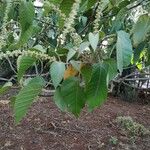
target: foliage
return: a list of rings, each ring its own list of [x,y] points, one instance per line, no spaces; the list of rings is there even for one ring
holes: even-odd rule
[[[111,138],[109,140],[110,143],[114,145],[116,145],[118,143],[118,139],[115,137],[111,136]]]
[[[17,123],[22,119],[22,115],[23,116],[26,114],[27,110],[41,91],[45,84],[45,80],[44,82],[43,78],[39,77],[34,77],[36,78],[31,79],[27,85],[23,88],[22,89],[16,97],[14,104],[15,118],[15,119]]]
[[[138,123],[134,121],[133,120],[131,117],[125,117],[127,116],[121,117],[122,116],[118,117],[117,118],[116,120],[118,124],[128,132],[129,132],[129,134],[133,137],[137,136],[141,136],[146,135],[150,133],[150,131],[143,126],[143,125]]]
[[[71,112],[78,117],[83,107],[87,104],[90,111],[99,106],[102,105],[107,98],[108,86],[109,82],[119,73],[121,74],[124,68],[131,64],[135,66],[140,63],[144,66],[150,65],[150,44],[148,39],[150,38],[150,30],[149,26],[150,22],[149,8],[150,2],[149,0],[133,0],[129,1],[123,0],[119,1],[109,0],[60,0],[46,0],[41,2],[39,6],[34,2],[30,0],[20,0],[14,1],[11,0],[7,1],[0,1],[0,60],[8,59],[11,57],[15,60],[17,60],[17,67],[13,68],[14,64],[10,67],[16,72],[21,89],[15,100],[14,106],[15,118],[16,122],[19,122],[26,113],[28,108],[33,102],[43,88],[47,86],[53,85],[55,89],[54,100],[57,106],[63,111],[67,111]],[[31,79],[24,76],[29,70],[35,66],[36,77]],[[138,16],[135,22],[135,16],[130,15],[137,11],[142,8],[142,12]],[[42,74],[47,72],[50,77],[49,79],[44,79]],[[39,74],[39,65],[41,64],[41,71]],[[44,84],[46,80],[48,84]]]

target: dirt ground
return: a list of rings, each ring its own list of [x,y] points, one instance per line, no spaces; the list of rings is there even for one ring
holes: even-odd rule
[[[117,116],[129,116],[133,118],[133,120],[143,125],[150,130],[150,105],[144,105],[136,103],[129,103],[110,96],[107,101],[102,107],[98,108],[92,112],[88,113],[85,108],[82,113],[80,118],[76,119],[72,115],[67,113],[63,113],[56,107],[51,98],[40,98],[37,102],[33,104],[28,114],[22,121],[19,125],[15,126],[13,118],[12,110],[8,104],[3,102],[5,102],[7,97],[1,97],[0,100],[1,101],[0,106],[0,150],[150,150],[150,136],[138,137],[135,142],[131,142],[131,137],[125,133],[123,131],[117,124],[115,120]],[[111,139],[117,139],[117,142],[113,143]]]

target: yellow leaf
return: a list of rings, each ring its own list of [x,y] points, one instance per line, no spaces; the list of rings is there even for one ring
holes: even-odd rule
[[[64,75],[64,79],[66,79],[70,77],[76,76],[78,73],[79,72],[75,69],[74,69],[72,65],[69,65],[65,71]]]

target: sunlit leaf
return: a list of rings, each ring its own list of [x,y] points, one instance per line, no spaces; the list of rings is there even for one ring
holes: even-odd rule
[[[92,75],[92,66],[89,64],[85,64],[87,65],[83,65],[83,67],[81,69],[81,73],[83,77],[83,78],[87,84],[91,79]]]
[[[7,82],[2,86],[0,86],[0,94],[5,94],[12,86],[13,85],[12,82]]]
[[[65,70],[65,64],[62,62],[58,62],[56,61],[52,63],[50,67],[50,73],[53,84],[56,89],[57,87],[60,83],[62,80],[64,76]]]
[[[89,40],[90,44],[92,47],[94,51],[95,51],[98,45],[99,39],[99,33],[94,34],[96,33],[89,33]]]
[[[117,74],[118,73],[117,68],[117,62],[113,59],[107,59],[109,60],[105,60],[103,63],[105,66],[106,64],[108,68],[106,69],[108,69],[107,72],[107,76],[108,82],[113,79],[114,79],[114,78]]]
[[[73,49],[69,49],[69,51],[67,55],[67,61],[69,61],[76,53],[77,52]]]
[[[61,4],[60,5],[60,9],[62,12],[63,13],[67,16],[68,16],[71,11],[72,5],[73,7],[74,0],[62,0]]]
[[[93,65],[92,76],[90,81],[87,85],[86,88],[86,92],[88,108],[91,110],[95,109],[94,108],[99,106],[106,100],[107,96],[107,74],[106,70],[102,65],[102,64],[97,63],[99,64],[95,64]]]
[[[23,76],[27,70],[28,69],[33,65],[36,60],[36,58],[28,56],[19,56],[17,60],[17,69],[18,71],[17,76],[19,81]]]
[[[80,113],[82,108],[84,107],[85,103],[85,95],[84,91],[82,87],[80,87],[80,83],[78,79],[74,77],[71,77],[64,81],[61,87],[61,94],[69,112],[72,112],[75,116],[79,116]]]
[[[140,16],[137,22],[136,23],[135,25],[134,23],[133,29],[132,33],[133,31],[133,38],[134,46],[136,46],[140,43],[144,41],[148,32],[150,32],[150,15],[149,17],[146,13],[145,15]]]
[[[19,123],[23,117],[24,117],[27,112],[27,111],[37,96],[38,96],[42,89],[45,84],[45,80],[44,82],[43,78],[39,77],[36,77],[31,80],[30,81],[26,86],[22,88],[18,95],[17,94],[14,106],[15,118],[16,123]]]
[[[67,111],[67,105],[63,98],[61,94],[61,90],[60,92],[61,89],[59,88],[61,87],[57,88],[54,94],[54,98],[53,98],[55,103],[60,110],[63,111]]]
[[[121,74],[123,70],[123,67],[129,65],[131,62],[132,54],[133,54],[131,41],[130,38],[129,34],[124,31],[118,31],[117,34],[117,46],[116,44],[117,52],[117,66]]]

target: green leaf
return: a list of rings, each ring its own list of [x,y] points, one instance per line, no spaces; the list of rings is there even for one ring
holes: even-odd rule
[[[87,10],[93,7],[93,5],[94,7],[97,1],[98,3],[98,0],[86,0],[88,1],[87,4]],[[100,3],[102,10],[109,4],[109,0],[101,0],[101,3]]]
[[[118,31],[122,29],[123,29],[124,25],[124,20],[126,16],[128,10],[125,6],[125,8],[122,8],[118,13],[115,18],[116,19],[112,22],[112,26],[111,33],[114,32]]]
[[[21,33],[19,39],[16,44],[11,44],[8,49],[11,50],[17,49],[24,45],[25,44],[27,44],[28,40],[36,33],[38,32],[40,27],[34,22],[35,12],[34,6],[32,2],[31,1],[31,0],[29,1],[21,1],[21,3],[19,9],[19,22],[21,26]]]
[[[79,54],[80,54],[84,51],[89,48],[90,43],[88,42],[84,42],[80,44],[79,50]]]
[[[73,5],[73,3],[76,1],[72,0],[62,0],[61,5],[60,3],[60,8],[61,12],[65,14],[67,17],[71,11],[71,9]]]
[[[10,102],[9,103],[11,108],[13,109],[15,104],[16,97],[14,96],[10,98]]]
[[[139,44],[138,45],[135,49],[134,52],[133,62],[131,63],[136,64],[140,59],[140,55],[146,46],[147,41],[146,43],[145,41],[143,42],[142,42]]]
[[[81,69],[81,73],[83,77],[83,78],[87,84],[91,79],[92,75],[92,66],[89,64],[84,65]]]
[[[117,62],[113,59],[107,59],[109,60],[104,60],[103,64],[106,65],[107,65],[108,69],[107,72],[107,74],[108,84],[109,82],[110,81],[116,76],[118,72],[117,71]]]
[[[65,64],[62,62],[58,62],[56,61],[52,63],[50,67],[50,73],[53,84],[56,89],[62,80],[64,76],[65,68]]]
[[[60,110],[64,112],[65,111],[67,110],[67,106],[61,94],[61,90],[60,92],[61,89],[59,88],[61,87],[57,88],[54,94],[54,98],[53,99],[55,103]]]
[[[67,55],[67,63],[76,53],[77,52],[73,49],[69,49],[69,51]]]
[[[34,63],[36,60],[36,58],[28,56],[19,56],[17,60],[17,64],[18,74],[17,72],[18,81],[20,81],[20,80],[23,76],[27,70],[27,68],[28,70],[30,66],[31,67]]]
[[[62,0],[50,0],[48,1],[54,4],[58,4],[62,2]]]
[[[118,5],[124,1],[126,0],[110,0],[111,3],[116,6],[120,6]]]
[[[12,82],[8,82],[6,83],[2,86],[0,86],[0,94],[5,94],[5,92],[7,92],[12,86],[13,85]]]
[[[24,117],[27,112],[27,111],[37,96],[38,96],[42,89],[45,84],[45,82],[43,78],[39,77],[37,77],[33,78],[24,88],[23,87],[17,96],[16,97],[15,103],[14,105],[15,119],[16,123],[19,123],[23,117]]]
[[[88,0],[87,7],[87,9],[89,9],[96,4],[97,0]]]
[[[144,41],[148,32],[150,32],[150,15],[149,17],[146,13],[145,15],[140,16],[137,22],[136,23],[135,25],[134,23],[133,29],[132,33],[133,31],[133,40],[134,46],[139,46],[137,45]]]
[[[93,67],[92,76],[90,81],[87,85],[86,88],[86,92],[88,108],[91,110],[95,109],[94,108],[99,106],[100,105],[106,100],[107,96],[107,83],[106,78],[107,80],[107,74],[106,70],[102,65],[102,64],[97,63],[99,64],[94,64]]]
[[[62,83],[61,90],[61,94],[65,103],[66,103],[67,109],[68,111],[73,113],[75,116],[79,116],[80,113],[82,108],[84,107],[85,103],[85,95],[84,91],[82,87],[80,87],[80,83],[78,79],[74,77],[72,77],[67,79]]]
[[[99,33],[93,34],[95,33],[89,33],[89,41],[94,51],[96,50],[99,40]]]
[[[130,64],[133,52],[132,50],[132,46],[129,34],[124,31],[120,30],[122,31],[118,31],[117,34],[117,46],[116,44],[117,52],[117,66],[120,72],[121,74],[123,70],[124,65],[125,66],[128,66]]]
[[[71,60],[70,62],[74,69],[80,72],[81,66],[81,62],[79,61]]]
[[[109,0],[101,0],[101,7],[102,11],[107,7],[110,2]]]
[[[46,50],[42,45],[38,44],[39,45],[35,45],[32,49],[43,53],[46,53]]]
[[[19,19],[20,19],[19,21],[21,25],[22,32],[26,31],[29,27],[31,25],[32,25],[34,19],[35,13],[35,11],[33,3],[30,1],[26,2],[28,1],[21,1],[21,4],[19,8]]]
[[[30,26],[29,27],[26,31],[22,32],[21,33],[20,37],[18,42],[14,44],[11,44],[8,49],[11,50],[18,49],[25,44],[27,44],[29,39],[36,33],[40,30],[39,29],[38,26],[32,25]]]

